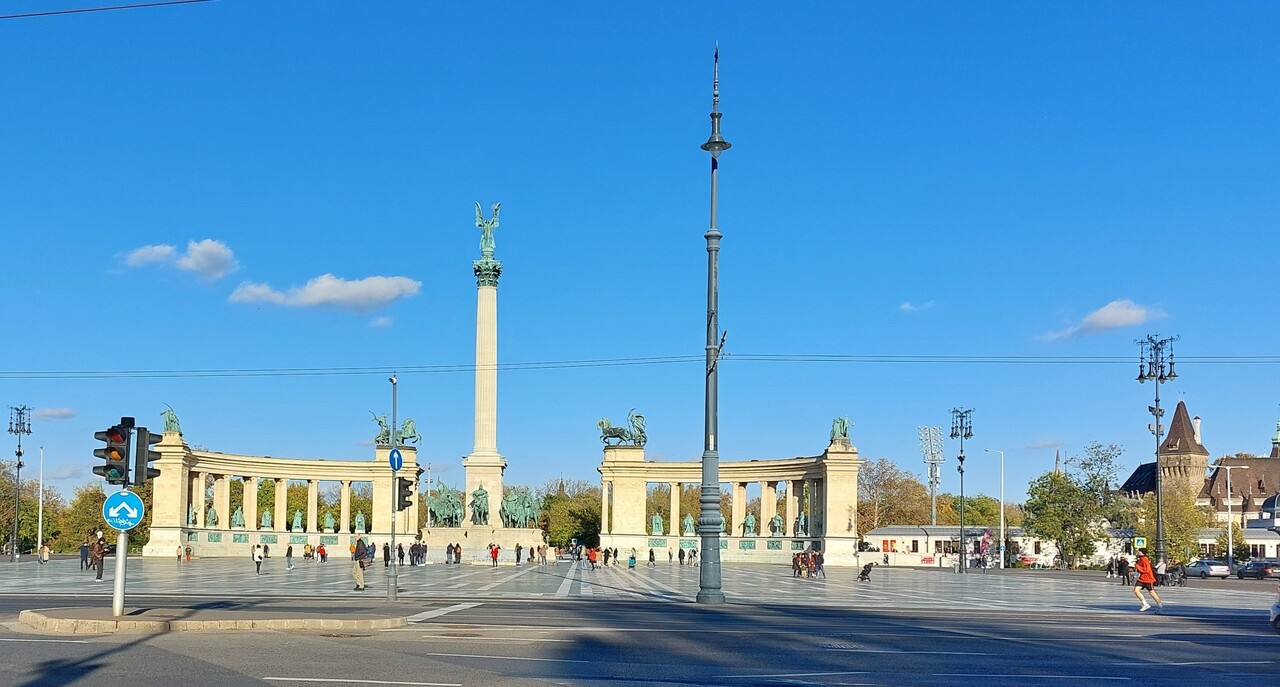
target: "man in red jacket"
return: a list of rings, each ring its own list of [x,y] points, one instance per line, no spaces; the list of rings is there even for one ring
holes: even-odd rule
[[[1139,611],[1148,611],[1151,607],[1141,592],[1144,589],[1149,592],[1156,605],[1159,613],[1163,611],[1161,599],[1154,589],[1155,577],[1151,562],[1147,556],[1147,550],[1143,547],[1139,552],[1139,556],[1133,565],[1138,574],[1133,592],[1142,604]]]

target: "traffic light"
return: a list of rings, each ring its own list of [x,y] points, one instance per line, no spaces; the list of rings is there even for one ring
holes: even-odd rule
[[[130,429],[121,424],[113,426],[104,431],[95,432],[94,436],[95,440],[105,442],[105,446],[94,450],[94,456],[106,460],[105,464],[93,467],[93,473],[102,476],[109,485],[127,485],[129,480],[128,453],[128,446],[130,435]]]
[[[409,508],[412,504],[412,498],[415,484],[412,479],[404,477],[397,477],[397,503],[396,510],[401,511]]]
[[[163,440],[163,435],[150,433],[146,427],[137,429],[133,475],[133,484],[140,485],[161,475],[160,470],[150,467],[150,463],[160,459],[160,453],[150,450],[151,446]]]

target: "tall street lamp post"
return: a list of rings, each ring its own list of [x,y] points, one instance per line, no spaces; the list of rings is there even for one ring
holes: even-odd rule
[[[713,107],[711,113],[711,136],[700,148],[711,155],[710,217],[709,228],[705,234],[708,264],[704,424],[704,447],[701,476],[699,529],[702,552],[697,603],[720,604],[726,602],[722,587],[719,539],[721,524],[717,439],[718,423],[718,362],[724,341],[718,327],[718,256],[721,234],[717,226],[718,156],[732,145],[720,135],[721,114],[718,110],[718,45],[713,60]]]
[[[1005,569],[1005,544],[1006,540],[1005,519],[1004,480],[1004,450],[995,450],[987,448],[983,452],[994,453],[1000,454],[1000,538],[999,548],[1000,562],[999,568]]]
[[[39,446],[40,456],[39,462],[38,503],[37,547],[42,547],[44,543],[43,540],[43,470],[44,446]]]
[[[953,421],[950,438],[960,440],[960,449],[958,457],[958,467],[960,487],[960,509],[959,513],[960,531],[960,549],[961,561],[960,572],[965,573],[968,563],[968,556],[965,527],[964,472],[965,455],[964,450],[964,440],[973,437],[971,420],[972,408],[967,409],[953,408],[951,412]]]
[[[14,488],[14,513],[11,544],[11,561],[17,562],[19,555],[20,487],[21,489],[20,472],[24,464],[21,459],[24,454],[22,446],[22,436],[31,434],[30,417],[30,408],[24,405],[15,407],[10,406],[11,416],[8,428],[8,432],[15,435],[17,439]]]
[[[1177,378],[1174,365],[1172,344],[1179,340],[1178,336],[1158,338],[1158,334],[1134,341],[1140,348],[1140,368],[1136,381],[1143,384],[1147,381],[1155,381],[1154,405],[1149,406],[1149,411],[1153,416],[1154,422],[1148,427],[1155,437],[1156,481],[1156,562],[1165,562],[1166,558],[1162,493],[1163,480],[1159,459],[1161,440],[1164,430],[1161,420],[1164,412],[1160,406],[1160,386],[1167,381],[1171,381]]]
[[[1229,572],[1233,570],[1234,566],[1233,560],[1234,556],[1232,529],[1233,523],[1231,507],[1232,492],[1231,485],[1231,470],[1238,469],[1247,469],[1251,466],[1245,465],[1236,465],[1232,466],[1224,465],[1217,465],[1215,470],[1226,470],[1227,498],[1227,511],[1228,515],[1227,532],[1227,563]]]

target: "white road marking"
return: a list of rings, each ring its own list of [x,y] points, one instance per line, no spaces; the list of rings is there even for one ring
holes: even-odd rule
[[[854,649],[840,648],[838,649],[826,649],[827,651],[840,652],[862,653],[885,654],[907,654],[930,655],[950,655],[973,656],[991,656],[995,653],[979,652],[949,651],[928,651],[906,650],[878,649]]]
[[[318,678],[274,677],[264,677],[263,680],[270,681],[304,682],[325,683],[356,684],[393,685],[404,685],[420,687],[462,687],[460,683],[411,682],[401,681],[391,681],[360,679]]]
[[[425,620],[476,607],[482,605],[481,603],[460,603],[452,606],[416,614],[408,617],[407,621],[411,623],[421,622]]]
[[[575,576],[576,567],[572,566],[569,569],[568,573],[555,594],[556,598],[567,598],[571,584]]]
[[[445,657],[473,658],[502,660],[529,661],[546,662],[577,663],[589,663],[589,661],[583,660],[561,659],[536,658],[530,657],[505,656],[487,655],[477,655],[446,653],[425,653],[419,655]]]
[[[1037,679],[1064,679],[1097,680],[1128,681],[1132,679],[1128,677],[1094,676],[1068,675],[1011,674],[973,674],[939,673],[932,676],[950,677],[993,678],[1014,678]]]
[[[571,642],[576,640],[564,639],[540,638],[506,637],[470,636],[422,635],[422,639],[434,639],[446,641],[490,641],[513,642]]]
[[[504,583],[536,570],[536,567],[527,567],[522,570],[514,574],[480,587],[478,591],[488,591]]]
[[[838,671],[836,672],[817,672],[795,673],[761,674],[727,675],[718,676],[718,679],[762,678],[808,677],[820,676],[851,675],[870,674],[870,671]]]
[[[90,643],[86,640],[74,640],[52,639],[34,639],[12,638],[0,638],[0,641],[17,642],[35,642],[58,643]]]
[[[1273,661],[1266,660],[1250,661],[1229,661],[1214,660],[1210,661],[1139,661],[1111,662],[1106,665],[1143,666],[1180,666],[1203,665],[1259,665],[1276,663]]]

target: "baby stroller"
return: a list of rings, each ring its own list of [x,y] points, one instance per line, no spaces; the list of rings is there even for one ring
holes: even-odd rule
[[[874,564],[875,563],[869,563],[864,565],[858,577],[858,581],[870,581],[870,573]]]

